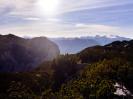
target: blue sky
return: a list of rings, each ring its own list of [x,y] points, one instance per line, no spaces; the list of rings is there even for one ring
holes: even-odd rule
[[[117,35],[122,36],[129,37],[133,38],[133,0],[10,0],[12,1],[6,0],[0,0],[0,32],[1,34],[5,34],[12,33],[21,36],[38,36],[59,37],[72,37],[89,36],[102,35],[100,36],[106,35],[108,36],[113,35]]]

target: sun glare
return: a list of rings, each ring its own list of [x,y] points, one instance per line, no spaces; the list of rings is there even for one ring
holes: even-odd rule
[[[59,0],[38,0],[37,5],[39,9],[41,11],[41,15],[42,14],[49,16],[54,16],[55,15],[59,5]]]

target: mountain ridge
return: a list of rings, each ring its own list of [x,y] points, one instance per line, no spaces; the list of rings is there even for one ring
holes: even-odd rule
[[[114,41],[119,41],[117,40],[121,41],[126,40],[130,40],[130,38],[127,38],[118,36],[106,37],[108,36],[103,36],[95,35],[97,36],[92,37],[94,36],[83,37],[75,38],[51,38],[49,39],[56,43],[59,47],[62,54],[67,54],[65,53],[73,54],[77,53],[84,49],[88,47],[90,47],[98,45],[105,45],[110,43]]]
[[[29,39],[25,39],[14,35],[12,34],[8,34],[10,35],[1,35],[0,38],[0,71],[8,71],[9,69],[9,73],[11,71],[17,72],[18,71],[23,71],[32,70],[30,69],[35,68],[36,65],[41,63],[43,61],[51,60],[58,56],[60,52],[58,46],[56,44],[49,40],[45,37],[41,37]]]

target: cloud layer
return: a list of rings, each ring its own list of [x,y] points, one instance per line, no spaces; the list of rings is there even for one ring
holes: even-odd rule
[[[58,9],[55,16],[51,17],[46,17],[44,12],[42,10],[38,10],[37,5],[36,5],[38,0],[11,0],[9,3],[9,0],[0,0],[0,33],[5,34],[9,33],[13,33],[22,36],[26,35],[33,36],[40,36],[61,37],[75,37],[95,35],[117,35],[129,37],[133,37],[133,1],[131,0],[79,0],[59,0],[60,2]]]

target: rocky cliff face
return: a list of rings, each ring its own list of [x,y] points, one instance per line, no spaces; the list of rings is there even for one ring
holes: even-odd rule
[[[39,37],[31,39],[27,39],[21,38],[11,34],[7,35],[0,35],[0,72],[14,72],[27,71],[31,70],[37,66],[39,64],[44,61],[51,60],[53,59],[60,54],[60,52],[58,46],[56,44],[44,37]]]

